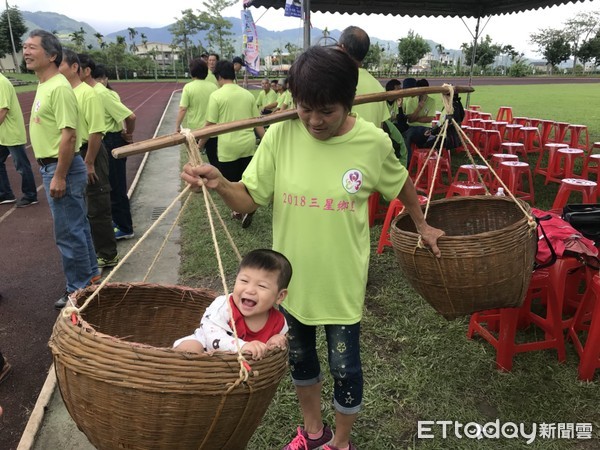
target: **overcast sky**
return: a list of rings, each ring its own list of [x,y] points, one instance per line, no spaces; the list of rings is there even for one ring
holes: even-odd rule
[[[181,16],[181,11],[188,8],[197,10],[202,8],[202,1],[172,0],[153,2],[146,0],[105,0],[93,3],[81,0],[11,0],[9,5],[17,5],[21,11],[48,11],[63,14],[73,19],[87,23],[103,34],[107,34],[130,27],[162,27],[172,23]],[[472,42],[476,19],[465,19],[467,27],[460,18],[412,18],[399,16],[332,14],[313,13],[311,22],[313,26],[319,28],[342,29],[350,25],[358,25],[365,29],[371,36],[388,40],[396,40],[405,36],[410,28],[426,39],[430,39],[441,44],[448,49],[459,49],[463,42]],[[562,28],[564,22],[581,12],[600,11],[600,0],[587,1],[529,12],[500,16],[494,16],[488,21],[482,20],[481,27],[485,26],[481,35],[489,34],[494,43],[510,44],[530,58],[541,58],[529,42],[530,34],[544,28]],[[302,45],[302,23],[300,19],[283,17],[283,9],[276,10],[250,7],[256,24],[270,30],[296,29],[299,33],[296,44]],[[240,17],[241,0],[238,5],[223,10],[223,17]]]

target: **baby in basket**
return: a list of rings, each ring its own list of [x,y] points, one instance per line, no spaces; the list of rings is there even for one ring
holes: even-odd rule
[[[267,249],[257,249],[248,253],[241,261],[232,294],[217,297],[207,308],[202,317],[199,328],[191,335],[178,339],[173,346],[175,350],[183,352],[202,353],[224,352],[237,353],[237,348],[232,323],[232,319],[237,333],[239,347],[243,353],[249,353],[254,360],[262,359],[269,349],[286,347],[287,342],[286,335],[288,328],[284,315],[274,306],[281,304],[287,295],[287,290],[292,274],[291,264],[285,256],[278,252]]]

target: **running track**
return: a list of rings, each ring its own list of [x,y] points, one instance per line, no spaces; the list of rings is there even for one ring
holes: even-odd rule
[[[47,345],[57,313],[52,304],[63,294],[65,283],[58,252],[53,237],[51,216],[39,173],[31,148],[27,149],[38,187],[39,204],[18,210],[12,205],[0,205],[0,292],[4,297],[0,304],[0,349],[13,366],[11,375],[0,387],[0,404],[4,409],[4,418],[0,420],[0,449],[7,450],[16,448],[52,362],[51,354]],[[158,83],[115,83],[113,86],[123,101],[137,116],[134,140],[138,141],[152,138],[173,91],[182,88],[183,83],[162,82]],[[35,92],[19,94],[19,98],[27,128]],[[18,199],[21,195],[20,180],[10,157],[6,163],[12,188]],[[128,159],[128,183],[133,180],[144,155],[137,155]]]

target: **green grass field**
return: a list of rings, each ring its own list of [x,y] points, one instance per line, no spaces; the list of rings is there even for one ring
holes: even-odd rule
[[[577,381],[578,358],[571,345],[567,343],[567,362],[559,365],[555,351],[538,351],[516,355],[512,372],[503,374],[495,369],[495,350],[482,339],[466,340],[468,318],[447,322],[407,285],[397,265],[392,249],[387,248],[381,256],[375,252],[381,229],[381,223],[371,229],[371,259],[362,333],[363,364],[365,379],[364,411],[360,415],[354,430],[353,441],[361,450],[418,448],[423,449],[600,449],[600,390],[597,381],[590,383]],[[512,106],[514,114],[589,125],[592,142],[600,140],[599,112],[600,90],[594,85],[478,86],[470,101],[495,114],[499,106]],[[544,439],[538,436],[529,446],[524,439],[458,439],[453,433],[443,440],[441,426],[431,428],[436,439],[417,439],[418,420],[488,423],[497,419],[504,422],[523,423],[528,431],[535,424],[592,424],[593,430],[590,440],[576,440],[573,434],[564,438]],[[187,285],[212,287],[221,292],[221,286],[205,208],[201,195],[196,195],[185,216],[183,225],[181,282]],[[285,444],[301,419],[292,385],[286,376],[248,448],[252,450],[278,449]],[[241,253],[271,245],[271,208],[259,208],[251,228],[244,230],[229,218],[229,210],[217,199],[221,212]],[[221,231],[220,243],[229,285],[233,283],[237,262]],[[326,378],[322,407],[325,419],[332,424],[331,380],[323,363]],[[535,182],[541,207],[548,207],[557,188]],[[534,337],[536,332],[528,329],[523,336]],[[326,355],[321,346],[323,361]]]

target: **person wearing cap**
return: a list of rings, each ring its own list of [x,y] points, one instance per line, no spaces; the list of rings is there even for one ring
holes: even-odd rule
[[[242,68],[245,64],[242,58],[238,56],[237,56],[232,59],[233,66],[236,77],[234,81],[237,85],[238,83],[238,75],[239,75]],[[248,72],[244,71],[243,78],[243,87],[247,89],[247,73]]]

